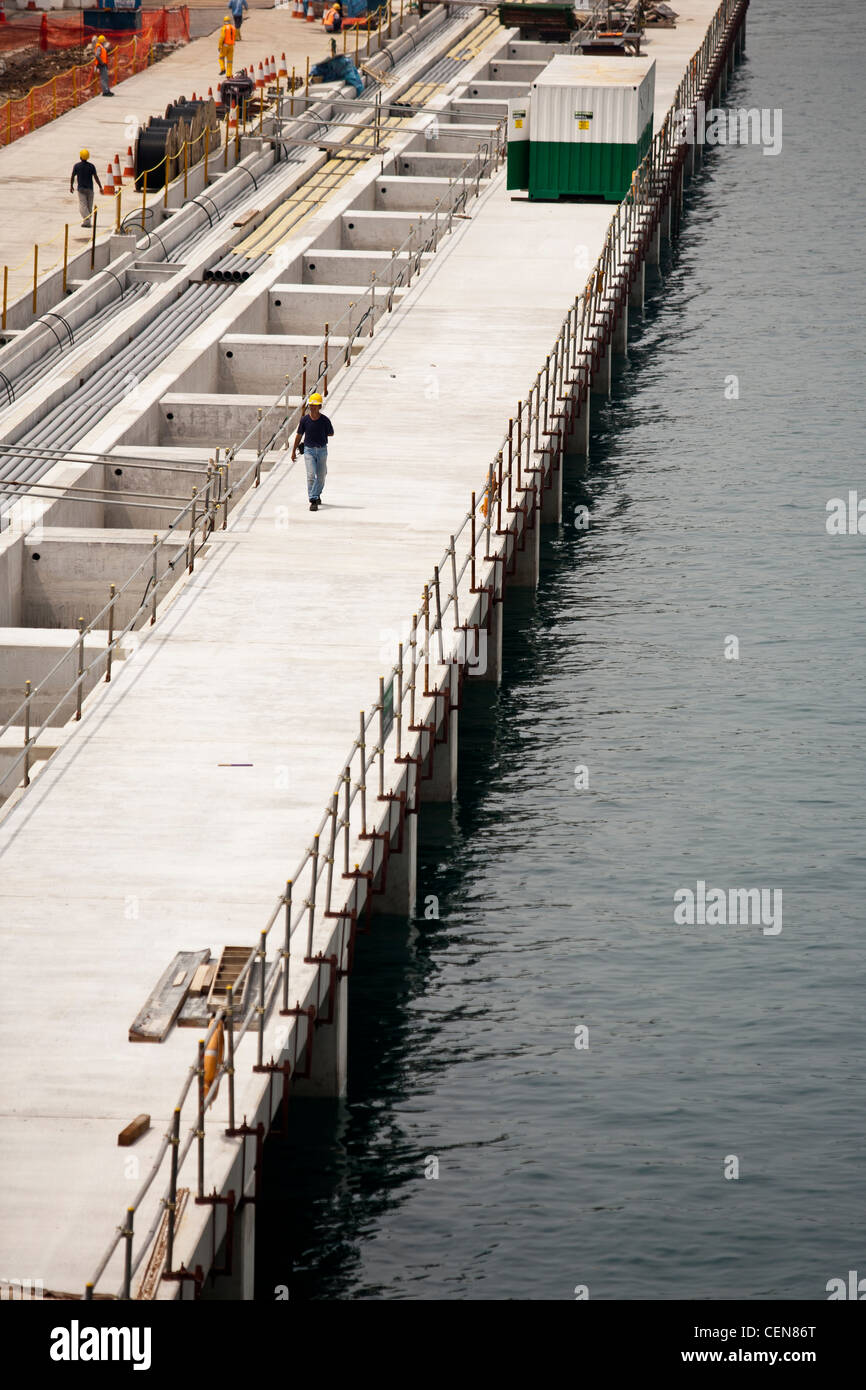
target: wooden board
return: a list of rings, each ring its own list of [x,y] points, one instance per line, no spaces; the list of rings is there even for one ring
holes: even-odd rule
[[[178,952],[162,976],[129,1030],[129,1041],[134,1042],[161,1042],[166,1037],[184,1002],[195,971],[199,966],[209,959],[210,951],[206,950]],[[182,975],[182,983],[176,985],[175,980]]]
[[[118,1146],[125,1147],[133,1145],[150,1127],[150,1114],[140,1114],[119,1133],[117,1142]]]

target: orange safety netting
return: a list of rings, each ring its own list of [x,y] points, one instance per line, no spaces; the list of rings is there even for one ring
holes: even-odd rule
[[[0,51],[8,51],[29,46],[37,46],[44,51],[82,46],[100,33],[105,33],[109,43],[125,42],[133,36],[144,37],[154,43],[189,42],[190,35],[188,6],[180,8],[138,12],[136,28],[112,31],[104,29],[104,22],[96,17],[96,12],[81,11],[70,14],[42,14],[39,18],[30,13],[25,16],[7,15],[7,23],[0,25]]]
[[[97,95],[100,90],[99,78],[93,64],[78,65],[34,88],[24,97],[9,100],[0,107],[0,148],[15,140]],[[152,44],[150,38],[138,36],[111,48],[109,59],[110,80],[114,85],[148,66]]]

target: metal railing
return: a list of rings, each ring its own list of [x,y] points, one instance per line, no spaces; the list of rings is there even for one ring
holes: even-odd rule
[[[204,1201],[205,1116],[214,1104],[222,1078],[227,1078],[227,1134],[241,1137],[252,1131],[235,1127],[235,1079],[238,1047],[256,1017],[259,1021],[255,1070],[269,1073],[280,1068],[264,1065],[264,1024],[279,990],[283,1013],[299,1016],[305,1010],[289,1008],[292,946],[299,931],[303,936],[304,962],[316,971],[316,1008],[320,1006],[322,967],[330,962],[313,951],[317,926],[340,932],[339,961],[341,968],[351,945],[345,933],[346,909],[334,912],[334,874],[337,867],[346,884],[345,897],[357,910],[362,872],[351,869],[353,844],[368,852],[373,828],[368,808],[368,776],[374,772],[379,805],[387,803],[389,758],[408,768],[405,734],[417,745],[437,726],[423,723],[423,701],[434,700],[452,659],[451,640],[466,627],[482,592],[499,592],[519,530],[537,523],[537,506],[545,480],[545,456],[557,459],[601,357],[608,348],[618,306],[624,302],[665,204],[677,193],[685,154],[668,115],[611,221],[604,246],[583,292],[573,300],[552,349],[509,423],[488,470],[481,495],[472,494],[470,508],[429,580],[387,682],[382,677],[373,710],[360,712],[359,731],[306,851],[275,903],[260,934],[259,945],[214,1018],[187,1074],[172,1119],[150,1170],[88,1283],[84,1296],[89,1299],[121,1242],[125,1242],[122,1297],[131,1298],[132,1280],[166,1213],[169,1251],[173,1251],[178,1174],[194,1143],[197,1147],[197,1196]],[[672,110],[689,109],[712,88],[735,28],[749,0],[722,0],[705,40],[676,93]],[[135,1255],[133,1219],[171,1149],[169,1184]],[[227,1023],[228,1049],[206,1096],[204,1082],[204,1051],[222,1023]],[[240,995],[255,961],[258,989],[234,1035],[235,997]],[[181,1149],[180,1130],[182,1108],[197,1081],[194,1120]],[[267,961],[268,941],[278,922],[282,928],[270,967]],[[296,1067],[301,1042],[295,1025],[292,1067]],[[313,1020],[308,1012],[305,1047]],[[386,723],[386,702],[392,723]]]

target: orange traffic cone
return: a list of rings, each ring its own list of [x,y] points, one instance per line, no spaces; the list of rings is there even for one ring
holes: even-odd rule
[[[258,66],[258,73],[255,84],[258,89],[261,90],[265,87],[265,80],[261,61]]]
[[[269,78],[272,83],[275,83],[277,78],[277,72],[275,56],[271,55],[270,59]]]
[[[285,53],[282,51],[278,73],[278,79],[287,78],[288,76],[286,57]]]
[[[231,135],[237,130],[238,121],[237,114],[237,99],[232,97],[228,121],[228,130]]]
[[[214,100],[214,96],[213,94],[212,87],[209,86],[208,91],[208,99],[210,100]]]
[[[125,166],[123,170],[123,177],[127,179],[134,179],[135,175],[134,160],[131,146],[128,146],[126,154]]]
[[[122,186],[122,178],[119,154],[116,153],[114,159],[113,171],[115,187],[119,190]]]
[[[293,17],[299,17],[303,18],[303,7],[300,0],[294,0]]]
[[[109,163],[107,170],[107,176],[102,191],[104,196],[114,196],[115,192],[115,188],[113,178],[113,166]]]
[[[306,22],[314,22],[317,20],[313,10],[312,0],[307,0],[307,11],[305,16]]]

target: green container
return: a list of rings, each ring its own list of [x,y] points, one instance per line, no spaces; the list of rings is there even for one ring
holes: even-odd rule
[[[652,137],[652,120],[649,120],[637,144],[546,142],[528,141],[528,175],[524,164],[525,182],[511,184],[511,152],[527,148],[527,143],[508,148],[508,187],[528,187],[530,200],[554,200],[569,196],[602,197],[609,201],[621,201],[630,187],[633,174],[649,150]]]

